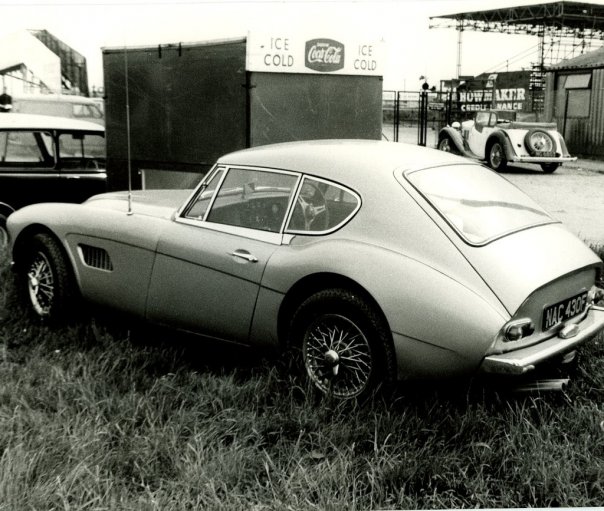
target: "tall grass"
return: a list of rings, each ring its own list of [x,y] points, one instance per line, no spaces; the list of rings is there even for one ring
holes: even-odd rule
[[[279,359],[178,337],[169,332],[133,335],[101,321],[86,320],[64,328],[51,329],[29,321],[15,298],[14,286],[4,260],[0,268],[0,510],[59,509],[82,510],[151,509],[356,509],[585,506],[601,505],[604,492],[604,353],[602,336],[585,348],[567,392],[521,395],[497,392],[481,381],[450,386],[404,385],[363,405],[319,402]]]

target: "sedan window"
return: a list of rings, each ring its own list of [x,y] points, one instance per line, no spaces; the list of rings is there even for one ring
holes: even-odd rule
[[[539,206],[513,185],[493,172],[479,165],[453,165],[425,169],[406,173],[405,176],[414,186],[465,240],[471,244],[481,245],[506,234],[530,227],[555,221]]]
[[[105,143],[104,136],[100,134],[75,132],[73,133],[63,133],[59,135],[59,155],[62,159],[75,158],[105,158]]]
[[[20,165],[39,165],[51,162],[53,154],[53,145],[51,135],[45,132],[17,131],[12,132],[4,132],[0,133],[0,155],[2,163]]]
[[[284,221],[285,215],[298,180],[298,175],[286,173],[236,168],[230,168],[213,203],[207,218],[208,222],[254,229],[272,232],[280,232]]]

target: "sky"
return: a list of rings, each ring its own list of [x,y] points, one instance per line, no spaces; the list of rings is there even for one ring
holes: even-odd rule
[[[102,52],[103,47],[156,45],[182,42],[187,43],[244,36],[249,32],[303,32],[321,30],[328,38],[330,33],[361,34],[384,42],[385,56],[384,90],[417,90],[425,77],[430,84],[438,86],[439,80],[454,78],[457,72],[458,32],[453,28],[430,28],[430,16],[534,3],[538,0],[376,0],[355,1],[349,0],[286,0],[154,1],[27,0],[15,1],[0,0],[1,37],[21,29],[45,29],[86,57],[88,65],[89,85],[98,87],[103,85]],[[462,37],[461,75],[475,75],[489,71],[520,70],[537,61],[537,37],[464,31]],[[591,0],[604,5],[604,0]]]

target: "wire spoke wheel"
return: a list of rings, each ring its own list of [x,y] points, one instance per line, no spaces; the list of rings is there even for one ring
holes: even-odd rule
[[[339,314],[323,314],[316,318],[309,326],[304,336],[303,343],[303,354],[305,367],[312,382],[324,393],[343,399],[353,398],[360,395],[366,388],[371,378],[374,367],[373,355],[370,343],[362,331],[353,321]]]
[[[64,321],[76,311],[78,307],[75,301],[76,289],[73,274],[66,255],[59,241],[51,235],[44,233],[33,234],[30,239],[25,240],[16,262],[16,266],[19,282],[19,289],[22,294],[23,299],[27,301],[29,310],[37,318],[50,324]]]
[[[46,316],[50,314],[55,292],[55,277],[49,261],[46,255],[42,252],[37,252],[31,262],[27,274],[29,298],[32,306],[37,314],[41,316]]]

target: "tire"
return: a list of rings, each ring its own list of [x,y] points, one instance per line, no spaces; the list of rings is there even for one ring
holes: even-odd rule
[[[439,141],[438,145],[438,149],[445,152],[449,152],[453,154],[458,154],[458,152],[451,138],[447,135],[444,135]]]
[[[551,156],[555,154],[556,144],[551,135],[542,129],[531,129],[526,134],[524,140],[525,147],[531,156],[542,156],[546,155]]]
[[[31,240],[25,250],[25,257],[20,267],[19,279],[22,293],[33,316],[48,322],[60,322],[66,320],[69,313],[73,313],[75,290],[75,283],[70,266],[61,246],[57,240],[48,234],[36,234]]]
[[[2,213],[0,213],[0,251],[4,250],[8,244],[8,232],[6,226],[7,216],[6,216]]]
[[[555,172],[559,166],[559,163],[542,163],[541,165],[542,169],[544,172],[549,174]]]
[[[504,171],[507,167],[507,158],[505,154],[505,150],[501,142],[497,141],[493,141],[487,148],[487,162],[490,167],[497,172]]]
[[[341,400],[366,398],[383,383],[391,383],[395,379],[396,371],[390,331],[384,319],[370,304],[356,293],[343,289],[327,289],[310,296],[299,307],[293,317],[290,327],[289,341],[296,354],[310,383],[323,394]]]

